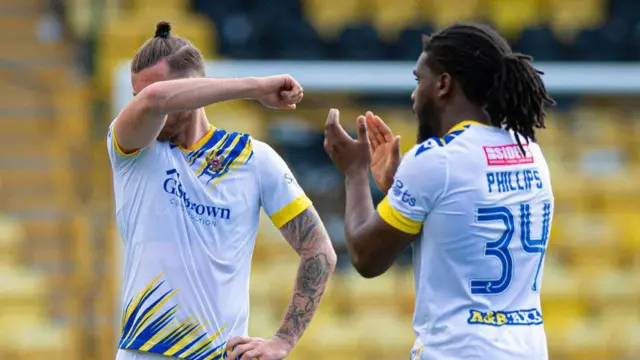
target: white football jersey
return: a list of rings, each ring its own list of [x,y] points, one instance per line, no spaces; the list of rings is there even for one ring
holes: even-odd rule
[[[265,143],[254,140],[248,135],[211,128],[207,135],[191,148],[184,149],[169,142],[154,142],[146,148],[131,154],[125,154],[118,147],[111,124],[108,134],[108,151],[112,165],[117,225],[123,239],[125,251],[123,290],[122,330],[119,349],[140,351],[191,360],[223,358],[226,341],[232,336],[247,335],[248,325],[250,265],[258,228],[260,207],[264,208],[276,227],[280,227],[309,207],[311,203],[297,183],[286,164],[276,152]]]
[[[459,124],[442,138],[432,138],[412,148],[403,158],[388,194],[378,207],[379,215],[392,226],[407,233],[420,234],[420,238],[413,244],[416,298],[413,326],[417,338],[412,353],[412,359],[433,360],[483,359],[500,360],[546,360],[548,356],[539,294],[545,253],[551,225],[554,203],[548,166],[537,144],[523,141],[524,155],[511,132],[472,121],[466,121]]]

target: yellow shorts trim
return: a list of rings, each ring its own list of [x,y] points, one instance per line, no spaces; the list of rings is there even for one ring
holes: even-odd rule
[[[125,157],[132,157],[137,155],[140,153],[140,149],[138,149],[132,152],[128,153],[123,151],[121,147],[120,147],[116,138],[116,136],[115,127],[111,130],[113,142],[113,145],[119,155]]]
[[[312,205],[311,200],[307,196],[303,194],[298,197],[282,208],[278,211],[271,215],[270,218],[273,223],[278,229],[290,221]]]
[[[409,234],[419,234],[423,225],[422,222],[416,221],[408,218],[396,210],[390,205],[387,197],[385,197],[379,204],[377,208],[377,212],[383,220],[396,229]]]

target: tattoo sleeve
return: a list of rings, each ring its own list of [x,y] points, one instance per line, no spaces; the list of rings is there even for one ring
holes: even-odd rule
[[[283,226],[280,230],[284,237],[299,255],[300,259],[293,296],[276,336],[284,340],[293,347],[302,335],[317,309],[324,292],[328,280],[335,267],[336,255],[326,231],[314,207],[310,207]]]

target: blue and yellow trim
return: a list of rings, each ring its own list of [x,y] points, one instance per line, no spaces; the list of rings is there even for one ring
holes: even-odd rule
[[[303,194],[298,197],[282,208],[270,216],[272,223],[279,229],[312,205],[311,200],[307,196]]]
[[[191,317],[181,321],[176,321],[175,314],[179,308],[178,304],[165,308],[166,303],[175,296],[178,290],[170,290],[156,296],[154,300],[150,299],[164,283],[160,281],[162,273],[152,281],[136,296],[130,300],[123,312],[121,323],[122,333],[119,345],[119,349],[147,352],[188,360],[215,360],[223,358],[225,349],[224,343],[217,346],[212,345],[218,339],[226,327],[226,325],[210,336],[204,330],[205,323]]]
[[[223,150],[215,155],[218,156],[222,155],[224,159],[222,162],[222,167],[220,171],[215,172],[209,182],[212,182],[211,188],[215,187],[216,185],[230,173],[241,165],[246,164],[253,154],[253,144],[250,135],[248,134],[233,133],[233,140],[229,147],[225,155]]]
[[[215,132],[215,128],[209,124],[209,128],[206,134],[199,140],[194,144],[193,145],[186,148],[179,146],[180,149],[184,152],[192,152],[199,149],[210,140],[214,133]]]
[[[386,222],[393,227],[405,233],[412,234],[419,234],[422,228],[423,223],[418,221],[413,220],[406,217],[402,214],[396,210],[390,205],[387,196],[378,204],[377,211],[380,217]]]
[[[110,129],[111,136],[113,143],[113,147],[120,156],[125,157],[132,157],[136,156],[140,153],[141,149],[137,149],[132,151],[126,152],[121,148],[117,140],[116,134],[115,132],[115,128],[111,128],[113,129]]]
[[[426,140],[419,145],[415,153],[415,157],[426,151],[431,149],[436,148],[444,147],[449,144],[467,130],[472,125],[488,126],[484,124],[474,120],[466,120],[460,122],[454,126],[442,137],[432,137]]]

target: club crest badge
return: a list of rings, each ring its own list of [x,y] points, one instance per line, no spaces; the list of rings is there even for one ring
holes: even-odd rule
[[[206,162],[210,171],[217,172],[221,170],[222,170],[222,164],[224,160],[224,158],[222,155],[216,156],[212,153],[206,157]]]

